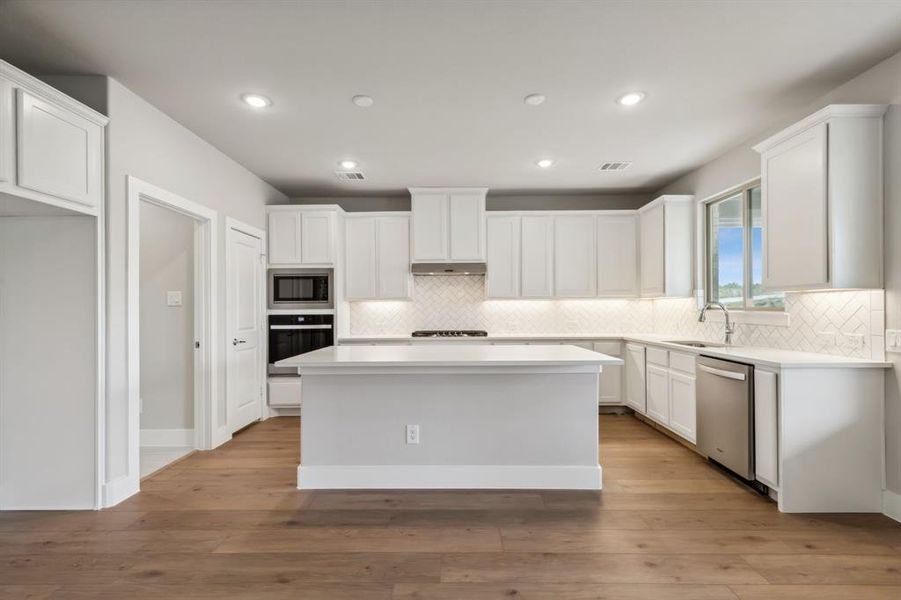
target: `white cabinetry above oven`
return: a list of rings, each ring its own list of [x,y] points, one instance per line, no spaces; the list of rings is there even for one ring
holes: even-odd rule
[[[268,263],[273,266],[334,266],[339,228],[338,222],[343,213],[339,207],[330,206],[275,206],[267,207],[268,219]]]

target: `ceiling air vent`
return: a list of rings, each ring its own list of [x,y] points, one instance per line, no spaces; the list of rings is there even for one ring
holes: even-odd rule
[[[605,172],[608,171],[623,171],[627,169],[632,165],[632,161],[610,161],[604,163],[599,167],[599,171]]]
[[[335,171],[335,174],[339,179],[349,181],[361,181],[365,180],[365,176],[362,172],[354,171]]]

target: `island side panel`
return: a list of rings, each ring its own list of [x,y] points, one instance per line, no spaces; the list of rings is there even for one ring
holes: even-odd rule
[[[601,481],[598,459],[597,395],[598,375],[593,373],[491,374],[420,374],[392,375],[366,374],[304,375],[301,456],[298,486],[304,489],[329,488],[495,488],[550,489],[600,489]],[[406,444],[405,426],[420,425],[420,444]]]

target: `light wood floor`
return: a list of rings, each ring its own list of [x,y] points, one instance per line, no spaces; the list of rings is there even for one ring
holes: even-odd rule
[[[295,489],[299,434],[297,418],[273,419],[245,430],[217,451],[195,454],[142,482],[143,492],[113,509],[97,513],[0,513],[0,598],[66,598],[127,600],[145,598],[373,600],[377,599],[487,600],[516,598],[529,600],[646,599],[664,600],[765,599],[868,600],[901,598],[901,525],[879,515],[782,515],[771,503],[739,487],[688,450],[629,416],[600,417],[604,492],[487,492],[483,491],[301,492]]]

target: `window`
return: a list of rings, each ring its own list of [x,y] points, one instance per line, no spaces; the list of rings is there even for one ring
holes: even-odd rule
[[[706,243],[707,301],[719,301],[728,308],[739,310],[782,310],[784,306],[784,293],[764,291],[762,284],[762,241],[763,225],[761,211],[761,193],[759,181],[729,193],[706,204]]]

